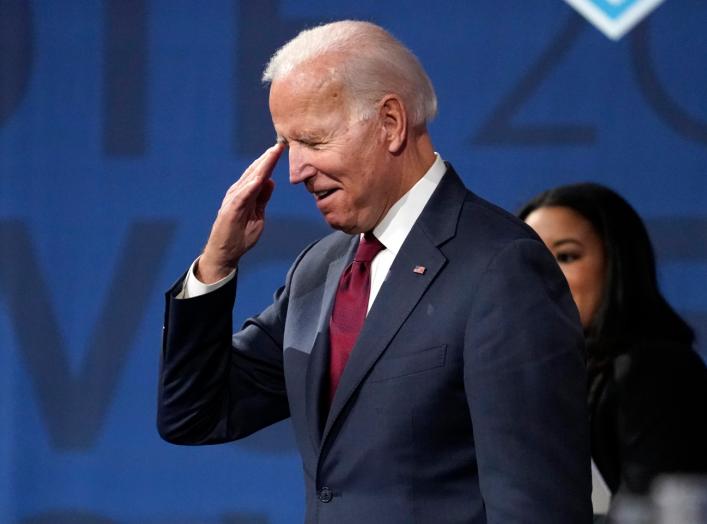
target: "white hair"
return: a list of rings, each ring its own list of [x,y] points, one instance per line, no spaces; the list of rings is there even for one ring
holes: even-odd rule
[[[271,83],[286,76],[300,65],[324,55],[334,55],[341,60],[340,67],[336,67],[335,73],[349,92],[353,110],[361,121],[373,115],[376,104],[386,93],[400,96],[408,112],[411,126],[425,125],[435,117],[437,110],[437,100],[432,83],[414,54],[384,29],[369,22],[345,20],[318,26],[301,32],[277,51],[271,58],[261,78],[264,83]]]

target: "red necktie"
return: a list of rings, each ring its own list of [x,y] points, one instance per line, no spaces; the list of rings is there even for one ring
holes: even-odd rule
[[[360,242],[351,264],[345,269],[340,278],[329,325],[330,331],[330,340],[329,401],[331,402],[352,349],[362,328],[367,312],[371,281],[371,262],[376,255],[386,247],[370,232],[364,235]]]

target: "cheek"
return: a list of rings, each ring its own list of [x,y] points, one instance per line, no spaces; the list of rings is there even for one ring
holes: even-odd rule
[[[584,284],[587,296],[587,301],[590,302],[590,306],[592,309],[592,314],[596,311],[601,301],[605,284],[604,280],[605,280],[603,265],[598,264],[594,264],[589,268],[587,268],[586,277]]]
[[[573,267],[562,266],[562,270],[564,275],[568,283],[571,292],[573,297],[576,302],[578,301],[578,296],[582,294],[582,289],[584,286],[582,281],[581,274]]]
[[[567,280],[574,300],[580,313],[580,317],[583,327],[587,327],[589,325],[601,299],[602,283],[600,276],[591,268],[574,265],[569,268],[563,268],[563,272]]]

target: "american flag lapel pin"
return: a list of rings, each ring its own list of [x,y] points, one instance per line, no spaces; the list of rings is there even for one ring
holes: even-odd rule
[[[416,265],[413,270],[413,272],[419,275],[424,275],[425,271],[426,273],[426,269],[425,267],[420,265]]]

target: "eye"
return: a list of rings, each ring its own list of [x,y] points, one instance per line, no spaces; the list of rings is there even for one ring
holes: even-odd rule
[[[575,252],[558,252],[555,256],[556,260],[561,264],[566,264],[574,262],[580,259],[581,255]]]
[[[302,138],[295,140],[296,143],[306,148],[311,149],[318,149],[321,144],[321,142],[313,139],[307,139]]]

